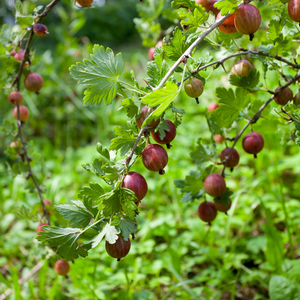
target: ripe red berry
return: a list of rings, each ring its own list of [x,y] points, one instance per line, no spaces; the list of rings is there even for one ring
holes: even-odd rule
[[[226,191],[226,184],[224,179],[221,175],[214,173],[209,175],[205,178],[204,185],[204,191],[211,196],[217,198],[221,197]]]
[[[21,62],[23,60],[24,56],[25,53],[23,49],[20,48],[19,51],[20,52],[16,52],[16,50],[14,55],[13,55],[15,59]]]
[[[238,153],[235,148],[233,150],[227,163],[226,167],[233,169],[233,168],[237,166],[239,162],[239,158],[240,158]],[[229,148],[225,148],[222,152],[221,151],[220,158],[222,162],[224,160],[227,155],[228,157],[230,150],[231,152],[231,147],[227,147]]]
[[[254,154],[255,159],[256,158],[256,154],[260,152],[263,149],[264,145],[264,140],[261,134],[260,134],[256,132],[251,132],[244,137],[242,142],[242,146],[245,152],[249,153],[250,154]]]
[[[44,24],[38,23],[33,26],[33,30],[36,35],[40,37],[42,37],[50,33],[47,31],[47,27]]]
[[[199,103],[198,98],[203,92],[204,86],[203,88],[203,83],[198,79],[194,77],[191,77],[185,82],[184,87],[185,91],[188,96],[196,99],[197,103],[198,105]]]
[[[151,133],[152,137],[157,143],[162,144],[166,144],[168,149],[169,148],[172,146],[170,144],[174,139],[176,135],[176,128],[174,124],[174,123],[167,119],[163,119],[169,124],[169,131],[166,131],[165,129],[165,134],[166,134],[164,138],[162,139],[160,139],[159,134],[159,132]]]
[[[43,199],[43,202],[46,207],[46,209],[51,209],[52,206],[52,202],[51,201],[47,199]],[[41,206],[39,210],[39,212],[43,213],[43,207]],[[51,214],[51,212],[48,213]]]
[[[236,12],[234,24],[238,32],[249,35],[251,41],[254,37],[254,33],[259,29],[261,22],[261,16],[259,11],[255,6],[248,4],[242,4],[244,5],[240,6]]]
[[[286,105],[289,101],[293,100],[293,91],[288,87],[287,87],[281,91],[274,99],[275,102],[280,105]],[[282,87],[279,87],[275,89],[275,93],[276,92]]]
[[[225,205],[222,201],[218,202],[216,202],[214,203],[217,210],[221,212],[225,212],[223,213],[227,214],[227,212],[231,207],[232,204],[231,199],[228,205]]]
[[[59,275],[65,276],[69,271],[70,270],[70,266],[68,262],[64,260],[59,260],[57,261],[56,262],[54,268],[55,272]]]
[[[26,89],[32,92],[36,92],[37,93],[43,86],[44,82],[42,77],[37,73],[31,72],[33,73],[29,73],[25,78],[24,84],[25,84]]]
[[[244,59],[237,61],[233,66],[231,70],[231,75],[237,75],[244,76],[248,76],[250,69],[255,67],[250,63],[250,62]]]
[[[142,160],[144,165],[148,170],[153,171],[159,171],[159,175],[160,173],[161,175],[165,173],[163,169],[167,165],[168,161],[168,155],[165,149],[161,146],[157,144],[150,144],[143,150],[142,155]]]
[[[147,183],[144,177],[140,174],[136,172],[129,172],[125,177],[123,180],[122,185],[122,187],[132,190],[135,194],[136,198],[140,201],[141,200],[146,196],[148,189]]]
[[[214,4],[218,1],[216,0],[195,0],[196,3],[201,5],[205,8],[206,12],[208,12],[209,14],[210,11],[213,12],[213,13],[216,17],[220,11],[220,10],[215,7],[214,8]]]
[[[136,121],[137,126],[141,129],[143,123],[146,119],[154,110],[149,108],[150,107],[144,106],[143,105],[141,114],[140,116]],[[156,120],[153,119],[150,124],[147,125],[153,128],[147,130],[150,131],[150,132],[154,130],[158,125],[160,121],[160,119]]]
[[[94,0],[77,0],[75,1],[83,7],[88,7],[92,5],[90,4],[92,4]]]
[[[42,226],[49,226],[49,224],[47,223],[41,223],[37,226],[36,231],[37,235],[41,235],[38,233],[45,230],[42,229]]]
[[[220,107],[219,106],[217,103],[211,103],[210,105],[209,103],[208,110],[210,113]]]
[[[198,210],[197,212],[199,217],[202,221],[210,223],[211,222],[216,218],[217,214],[217,210],[215,206],[215,203],[208,201],[204,201],[199,205]]]
[[[224,142],[224,140],[221,134],[215,134],[217,135],[213,135],[215,136],[213,137],[215,142],[217,143],[221,143],[220,144]]]
[[[300,22],[300,1],[298,0],[289,0],[288,7],[288,13],[291,19],[296,22]]]
[[[17,149],[21,147],[18,147],[18,141],[14,141],[10,143],[10,147],[12,148],[16,148],[16,153],[19,154],[20,153],[20,149]]]
[[[20,116],[20,121],[24,122],[28,119],[29,115],[29,111],[28,111],[27,107],[26,107],[22,105],[19,106]],[[13,111],[13,116],[16,120],[18,119],[17,108],[16,106]]]
[[[300,105],[300,92],[298,93],[294,96],[294,97],[293,101],[294,105]]]
[[[222,31],[224,33],[230,34],[238,32],[234,24],[235,14],[235,13],[228,18],[218,27],[220,31]],[[221,13],[222,12],[218,13],[216,20],[220,19],[222,17]]]
[[[17,91],[13,91],[9,94],[8,98],[9,102],[14,105],[16,104],[20,105],[22,103],[23,99],[23,97],[21,93]]]
[[[117,241],[113,244],[110,244],[107,240],[106,243],[106,250],[109,255],[114,258],[117,258],[118,261],[129,253],[131,245],[130,239],[129,238],[126,242],[123,238],[121,234],[119,234],[118,237]]]
[[[151,47],[150,49],[149,47],[148,56],[150,60],[154,60],[155,47]]]

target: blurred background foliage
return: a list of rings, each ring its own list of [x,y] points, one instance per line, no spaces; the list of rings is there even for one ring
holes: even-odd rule
[[[150,190],[140,207],[139,228],[136,239],[128,256],[119,263],[106,254],[103,242],[89,253],[88,258],[75,260],[67,277],[57,276],[52,267],[58,258],[51,249],[46,248],[35,239],[37,222],[19,220],[14,212],[22,206],[39,209],[39,200],[35,192],[31,193],[23,176],[12,178],[8,166],[11,160],[4,152],[13,138],[0,133],[0,294],[12,287],[13,292],[9,299],[210,299],[269,299],[268,290],[272,274],[286,275],[291,294],[295,289],[292,282],[300,280],[299,248],[300,240],[299,230],[300,220],[299,200],[300,168],[296,162],[300,159],[299,148],[289,139],[292,126],[277,122],[278,117],[268,110],[268,120],[261,120],[252,127],[265,137],[265,147],[256,160],[242,152],[241,140],[236,147],[241,155],[240,165],[227,176],[227,185],[234,191],[233,204],[228,216],[220,214],[211,227],[200,221],[197,215],[198,200],[188,204],[180,202],[181,195],[172,180],[186,177],[195,167],[188,154],[199,137],[209,144],[212,139],[205,120],[208,103],[217,101],[214,91],[217,86],[229,87],[228,75],[219,67],[208,80],[199,105],[182,93],[176,101],[176,107],[185,109],[186,113],[169,154],[169,162],[164,176],[151,173],[144,168],[140,160],[133,170],[144,174]],[[118,125],[125,126],[127,119],[126,112],[118,109],[122,106],[117,98],[111,105],[91,108],[82,106],[83,90],[71,77],[68,70],[71,65],[88,57],[95,42],[110,47],[117,53],[121,51],[126,61],[124,77],[130,80],[130,69],[134,70],[139,82],[146,78],[147,46],[153,46],[159,38],[160,29],[167,31],[178,22],[169,8],[171,1],[165,1],[166,6],[158,25],[150,19],[133,19],[138,17],[138,12],[143,13],[136,0],[95,1],[94,8],[84,9],[75,6],[73,1],[63,0],[45,19],[50,35],[42,39],[35,37],[32,50],[34,59],[31,70],[41,74],[46,82],[40,95],[31,94],[21,87],[30,116],[23,129],[26,139],[34,141],[29,153],[34,154],[34,171],[45,187],[44,196],[54,204],[69,202],[76,198],[80,188],[99,179],[84,171],[80,164],[91,163],[96,154],[96,143],[100,142],[107,147],[114,136],[113,128]],[[18,65],[16,64],[10,78],[0,86],[0,125],[5,118],[12,120],[12,107],[7,98],[12,77]],[[12,26],[14,31],[20,31],[19,25],[14,25],[14,6],[7,0],[0,9],[0,22]],[[41,270],[22,285],[18,285],[18,279],[27,274],[40,261],[45,262]],[[50,1],[24,0],[25,12],[31,13],[36,5],[45,5]],[[266,79],[270,90],[278,86],[278,76],[272,71]],[[156,25],[142,41],[138,33],[140,26]],[[197,56],[204,56],[214,49],[204,41],[197,52]],[[293,241],[295,256],[290,252],[288,230]],[[260,37],[254,40],[253,47],[258,46],[266,33],[261,32]],[[265,8],[265,22],[272,17],[271,9]],[[228,136],[233,136],[243,124],[237,124]],[[234,63],[231,59],[224,64],[228,71]],[[216,59],[225,55],[223,51],[215,51]],[[1,56],[9,52],[3,46],[0,50]],[[204,78],[210,75],[210,69],[201,73]],[[270,96],[260,93],[260,99],[265,100]],[[217,145],[218,153],[225,145]],[[260,64],[252,61],[260,71]],[[298,87],[292,86],[295,94]]]

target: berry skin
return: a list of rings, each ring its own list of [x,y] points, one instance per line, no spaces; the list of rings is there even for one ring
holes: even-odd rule
[[[9,102],[14,105],[16,104],[20,105],[23,101],[23,97],[21,93],[17,91],[13,91],[9,94],[8,98]]]
[[[198,98],[203,92],[204,86],[203,88],[203,83],[198,79],[194,77],[192,79],[191,77],[185,82],[184,87],[185,91],[188,96],[192,98],[195,98],[197,102],[198,105],[199,103]]]
[[[26,107],[22,105],[19,106],[20,116],[20,121],[24,122],[28,119],[29,115],[29,111],[28,111],[27,107]],[[13,117],[17,120],[18,120],[17,107],[15,107],[13,111]]]
[[[41,235],[38,233],[45,230],[42,229],[42,226],[46,226],[44,225],[49,226],[49,224],[47,223],[41,223],[37,226],[36,231],[37,235]]]
[[[19,154],[20,153],[20,149],[17,149],[21,147],[18,147],[18,141],[14,141],[10,143],[10,147],[12,148],[16,148],[16,153]]]
[[[141,114],[140,116],[136,121],[137,126],[141,129],[142,127],[142,125],[145,120],[154,110],[149,108],[150,107],[144,106],[143,105]],[[153,119],[150,124],[148,124],[149,127],[153,127],[153,128],[147,130],[151,132],[152,131],[157,127],[160,121],[160,119],[156,120]]]
[[[264,145],[264,140],[261,134],[260,134],[256,132],[251,132],[244,137],[242,142],[242,146],[245,152],[246,152],[250,154],[254,154],[255,159],[257,157],[256,154],[260,152],[263,149]]]
[[[243,4],[243,5],[239,7],[236,13],[234,21],[235,26],[238,32],[249,35],[250,36],[250,40],[251,42],[254,37],[254,33],[259,29],[261,22],[261,16],[259,11],[255,6],[248,4]]]
[[[298,0],[289,0],[288,7],[288,13],[291,19],[294,21],[299,23],[300,21],[300,1]]]
[[[59,260],[57,261],[56,262],[54,268],[55,272],[59,275],[65,276],[69,271],[70,270],[70,266],[68,262],[64,260]]]
[[[92,4],[94,0],[77,0],[75,1],[83,7],[88,7],[92,5],[90,4]]]
[[[151,47],[150,49],[149,47],[148,56],[150,60],[154,60],[155,47]]]
[[[163,119],[169,124],[169,131],[166,131],[165,129],[165,137],[161,140],[159,136],[159,132],[153,132],[151,133],[152,137],[157,143],[162,144],[166,144],[168,149],[169,148],[172,146],[170,144],[174,139],[176,135],[176,128],[174,124],[174,123],[167,119]]]
[[[275,102],[280,105],[286,105],[289,101],[293,100],[293,94],[292,90],[288,87],[287,87],[281,91],[274,99]],[[275,93],[276,92],[281,88],[279,87],[275,89]]]
[[[218,27],[221,32],[229,34],[236,33],[237,31],[237,30],[234,24],[235,14],[235,13],[228,18]],[[221,13],[218,13],[216,20],[220,19],[222,17]]]
[[[46,209],[52,208],[52,202],[51,201],[47,199],[43,199],[43,202],[46,207]],[[39,212],[43,213],[43,207],[40,207]],[[52,214],[50,211],[49,214]]]
[[[25,53],[23,49],[22,50],[20,47],[19,52],[16,52],[16,50],[14,55],[11,56],[14,56],[15,59],[21,62],[23,59]]]
[[[33,30],[36,35],[40,37],[42,37],[50,33],[47,31],[47,27],[44,24],[38,23],[33,26]]]
[[[226,167],[232,169],[237,166],[239,162],[239,158],[240,158],[238,153],[234,148],[227,163]],[[221,151],[220,158],[222,162],[224,160],[227,155],[228,157],[230,150],[231,152],[231,147],[227,147],[229,148],[225,148],[222,152]]]
[[[220,144],[224,142],[224,140],[221,134],[216,134],[216,136],[215,134],[213,138],[215,142]]]
[[[221,175],[214,173],[209,175],[205,178],[204,185],[204,191],[211,196],[217,198],[221,197],[226,191],[226,184],[224,179]]]
[[[33,73],[29,73],[25,78],[24,84],[25,84],[26,89],[32,92],[36,92],[37,93],[43,86],[44,82],[42,77],[37,73],[31,72]]]
[[[241,60],[236,62],[233,66],[231,70],[231,75],[237,75],[244,76],[248,76],[250,69],[255,67],[250,63],[250,62],[244,59]]]
[[[300,93],[297,93],[294,97],[293,101],[294,105],[300,105]]]
[[[227,214],[227,212],[231,207],[232,203],[231,199],[228,205],[225,205],[222,201],[217,203],[217,202],[214,203],[216,208],[218,211],[223,212],[226,214]]]
[[[217,103],[211,103],[210,105],[209,103],[208,110],[210,113],[220,107],[219,106]]]
[[[115,243],[114,244],[110,244],[107,240],[106,243],[106,250],[108,254],[109,255],[114,258],[117,258],[118,261],[129,253],[131,245],[130,239],[129,238],[126,242],[123,238],[121,234],[119,234],[118,237],[119,237]]]
[[[167,165],[168,161],[168,155],[165,149],[161,146],[157,144],[150,144],[143,150],[142,155],[142,160],[144,165],[148,170],[153,171],[159,171],[159,174],[163,175],[165,173],[163,169]]]
[[[217,210],[215,206],[215,203],[208,201],[204,201],[199,205],[198,210],[197,212],[199,217],[202,221],[210,223],[211,222],[216,218],[217,214]]]
[[[144,177],[140,174],[136,172],[129,172],[125,177],[123,180],[122,185],[123,188],[126,188],[132,190],[135,194],[135,195],[139,202],[140,201],[146,196],[148,189],[147,183]]]
[[[214,8],[214,4],[218,1],[216,0],[195,0],[196,3],[201,5],[205,8],[206,12],[208,12],[209,14],[210,11],[213,12],[213,13],[216,17],[220,11],[220,10],[215,7]]]

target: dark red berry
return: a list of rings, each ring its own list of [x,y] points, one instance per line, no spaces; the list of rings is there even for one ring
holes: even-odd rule
[[[217,16],[220,11],[220,10],[215,7],[214,8],[214,4],[218,1],[216,0],[195,0],[196,3],[201,5],[205,8],[206,12],[208,12],[212,11],[215,16]]]
[[[144,106],[143,105],[142,110],[140,117],[136,119],[136,123],[139,128],[141,129],[142,127],[142,125],[146,119],[154,110],[149,108],[150,107]],[[158,125],[160,121],[160,119],[156,120],[153,119],[150,124],[147,125],[153,128],[147,130],[149,131],[153,131]]]
[[[228,205],[226,205],[221,201],[217,203],[217,202],[214,203],[217,210],[221,212],[227,213],[227,212],[231,207],[232,204],[231,199]]]
[[[280,105],[286,105],[289,101],[293,100],[293,91],[288,87],[287,87],[281,91],[274,99],[275,102]],[[279,87],[275,89],[275,93],[276,92],[282,87]]]
[[[33,73],[29,73],[25,78],[24,84],[25,84],[26,89],[32,92],[38,92],[43,86],[44,82],[42,77],[37,73],[31,72]]]
[[[199,217],[202,221],[210,223],[211,222],[216,218],[217,214],[217,210],[215,206],[215,203],[208,201],[204,201],[199,205],[198,210],[197,212]]]
[[[219,106],[217,103],[211,103],[210,105],[209,103],[208,110],[210,113],[220,107]]]
[[[288,5],[288,13],[291,19],[294,21],[299,23],[300,21],[300,1],[298,0],[289,0]]]
[[[20,121],[24,122],[28,119],[29,115],[29,111],[28,111],[27,107],[26,107],[22,105],[20,105],[19,108],[20,117]],[[16,120],[18,119],[17,108],[16,106],[13,111],[13,116]]]
[[[135,194],[136,198],[140,201],[146,196],[148,189],[147,183],[144,177],[140,174],[136,172],[129,172],[125,177],[123,180],[122,185],[122,187],[132,190]]]
[[[226,167],[231,168],[233,168],[237,166],[239,162],[239,158],[240,158],[238,153],[234,148],[227,163]],[[222,152],[221,151],[220,158],[222,162],[229,154],[232,148],[231,147],[227,147],[229,148],[225,148]]]
[[[90,7],[94,0],[77,0],[75,1],[83,7]]]
[[[123,238],[121,234],[119,234],[118,237],[117,241],[113,244],[110,244],[107,240],[106,243],[106,250],[109,255],[114,258],[117,258],[119,262],[119,260],[124,257],[129,253],[131,245],[130,239],[129,238],[126,242]]]
[[[231,70],[231,75],[237,75],[244,76],[248,76],[250,69],[255,67],[250,63],[250,62],[244,59],[237,61],[233,66]]]
[[[221,175],[214,173],[209,175],[205,178],[204,185],[204,191],[211,196],[217,198],[222,196],[226,191],[226,184],[224,179]]]
[[[165,129],[165,134],[166,134],[164,138],[162,139],[160,139],[159,134],[159,132],[151,133],[152,137],[157,143],[162,144],[167,144],[168,149],[170,146],[170,144],[174,139],[176,135],[176,128],[174,124],[174,123],[167,119],[163,119],[168,123],[169,127],[169,131],[166,131]]]
[[[249,35],[250,36],[250,40],[252,40],[254,36],[254,33],[259,29],[261,22],[261,16],[259,11],[255,6],[248,4],[243,4],[243,5],[239,7],[236,13],[234,21],[235,26],[238,32]]]
[[[260,152],[263,149],[264,145],[264,140],[261,134],[260,134],[256,132],[251,132],[244,137],[242,142],[242,146],[245,152],[249,153],[250,154],[254,154],[256,158],[256,154]]]
[[[59,275],[65,276],[69,271],[70,270],[70,266],[68,262],[64,260],[59,260],[57,261],[56,262],[54,268],[55,272]]]
[[[37,226],[36,231],[37,235],[41,235],[38,233],[45,230],[42,229],[42,226],[46,226],[44,225],[49,226],[49,224],[47,223],[41,223]]]
[[[144,165],[148,170],[153,171],[159,171],[160,175],[164,174],[164,167],[167,165],[168,161],[168,155],[165,149],[161,146],[157,144],[150,144],[143,150],[142,155],[142,160]]]
[[[38,23],[33,26],[33,30],[36,35],[40,37],[42,37],[50,33],[47,31],[47,27],[44,24]]]
[[[298,93],[294,96],[293,102],[295,106],[296,104],[297,106],[300,105],[300,92]]]
[[[228,18],[218,27],[220,31],[222,31],[224,33],[230,34],[238,32],[234,24],[235,14],[235,13]],[[222,17],[221,13],[222,12],[218,13],[216,20],[220,19]]]
[[[22,103],[23,99],[23,97],[21,93],[17,91],[13,91],[9,94],[8,98],[11,104],[15,105],[16,104],[20,105]]]

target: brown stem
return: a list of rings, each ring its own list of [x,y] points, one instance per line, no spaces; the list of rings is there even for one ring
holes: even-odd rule
[[[43,201],[42,192],[40,186],[39,186],[33,173],[32,170],[30,163],[31,159],[28,154],[23,137],[21,129],[22,123],[20,120],[20,112],[19,105],[17,105],[17,113],[18,121],[17,119],[18,131],[18,135],[20,139],[23,152],[23,156],[25,156],[27,164],[28,170],[28,174],[27,178],[29,178],[31,177],[36,188],[38,192],[38,194],[40,198],[43,209],[43,213],[46,218],[49,225],[50,225],[50,221],[49,214]]]
[[[225,169],[230,157],[237,142],[248,127],[248,126],[253,124],[257,122],[257,120],[261,117],[261,113],[266,107],[278,94],[282,92],[283,89],[296,82],[300,77],[300,70],[295,76],[284,85],[279,88],[260,108],[256,114],[251,118],[234,139],[234,143],[231,147],[231,149],[227,156],[225,158],[221,163],[225,165],[224,166],[222,172],[222,176],[225,177]]]
[[[300,124],[300,121],[291,116],[291,115],[282,108],[281,107],[281,112],[282,112],[287,115],[290,119],[290,120],[295,122],[299,124]]]

